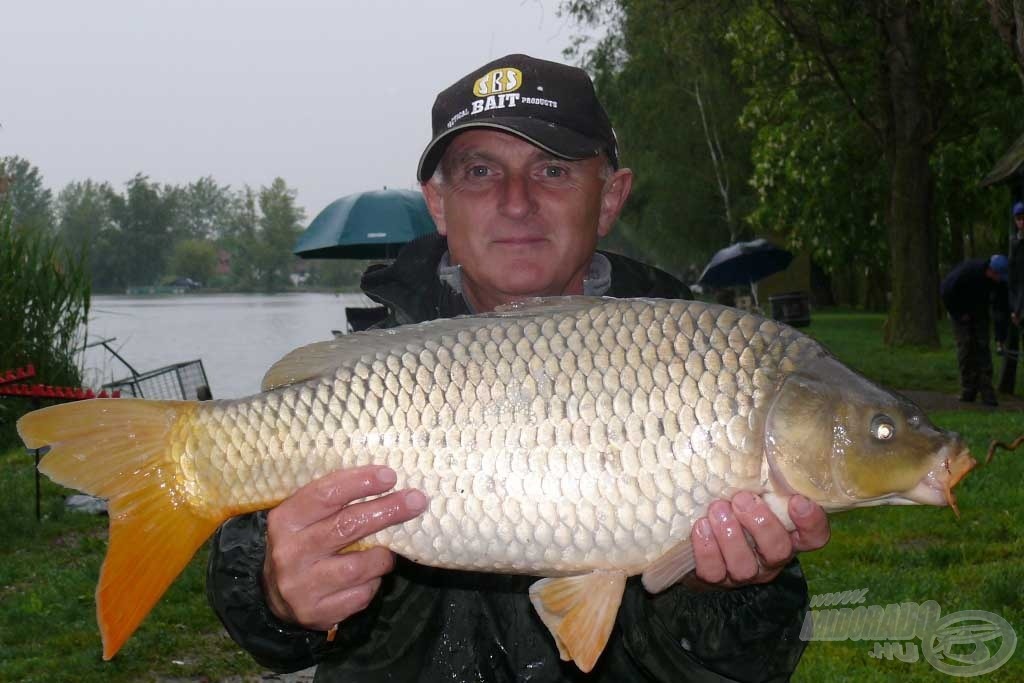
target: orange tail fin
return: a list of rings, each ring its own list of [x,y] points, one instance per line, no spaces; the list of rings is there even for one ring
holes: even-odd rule
[[[110,660],[139,625],[196,552],[224,518],[190,506],[181,488],[180,469],[171,454],[171,436],[176,424],[195,410],[196,402],[123,399],[95,399],[49,407],[27,414],[17,422],[18,432],[28,448],[51,446],[38,468],[56,483],[107,499],[110,522],[109,544],[96,592],[97,616],[103,642],[103,659]]]

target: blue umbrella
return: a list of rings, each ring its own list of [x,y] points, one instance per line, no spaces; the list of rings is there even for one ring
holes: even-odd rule
[[[420,191],[387,189],[353,194],[334,201],[319,213],[300,237],[292,251],[301,258],[354,259],[394,258],[402,245],[418,237],[436,232],[436,228]]]

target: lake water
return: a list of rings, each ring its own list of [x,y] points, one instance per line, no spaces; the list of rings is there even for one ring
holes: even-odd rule
[[[89,342],[116,337],[110,345],[139,373],[180,362],[202,359],[214,398],[237,398],[255,393],[266,370],[286,353],[302,345],[332,338],[331,329],[345,329],[345,306],[369,306],[371,301],[361,294],[303,294],[260,295],[256,294],[155,296],[96,296],[92,298],[88,332]],[[130,376],[129,370],[101,346],[88,349],[83,355],[84,379],[87,386],[98,387],[103,383]]]

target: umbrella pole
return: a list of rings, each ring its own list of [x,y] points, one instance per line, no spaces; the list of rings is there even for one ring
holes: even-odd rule
[[[753,297],[754,305],[756,309],[760,310],[757,291],[757,283],[752,281],[751,280],[750,285]]]

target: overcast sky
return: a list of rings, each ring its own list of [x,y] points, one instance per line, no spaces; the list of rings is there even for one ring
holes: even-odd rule
[[[416,161],[430,137],[430,109],[437,92],[488,60],[516,51],[556,61],[579,29],[571,20],[557,16],[557,0],[34,0],[9,4],[0,15],[0,156],[21,155],[36,165],[55,194],[71,180],[109,181],[119,188],[139,171],[162,183],[182,184],[207,175],[233,188],[266,186],[278,175],[294,188],[309,220],[332,200],[353,192],[384,187],[414,187]]]

